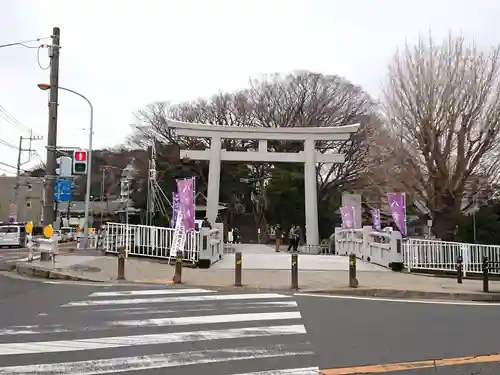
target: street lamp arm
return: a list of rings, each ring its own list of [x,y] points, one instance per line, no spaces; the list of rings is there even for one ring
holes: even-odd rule
[[[86,101],[90,107],[92,112],[93,112],[93,106],[90,100],[82,94],[78,92],[71,89],[59,86],[58,87],[59,89],[65,91],[72,93],[80,97]]]

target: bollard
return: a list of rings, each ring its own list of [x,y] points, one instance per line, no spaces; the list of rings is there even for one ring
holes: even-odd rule
[[[125,248],[121,246],[118,250],[118,263],[117,276],[117,280],[125,280]]]
[[[32,236],[31,234],[27,234],[27,242],[26,246],[28,249],[28,262],[32,262],[33,260],[33,245]]]
[[[349,287],[356,288],[358,287],[358,281],[356,277],[356,255],[352,252],[349,256]]]
[[[458,256],[457,261],[457,267],[456,265],[457,273],[457,282],[458,284],[462,284],[463,283],[462,278],[463,280],[463,261],[462,256]]]
[[[181,251],[177,251],[176,258],[175,271],[173,279],[173,283],[176,284],[181,284],[182,282],[182,276],[183,256],[183,252]]]
[[[486,256],[483,256],[482,266],[483,276],[483,292],[488,293],[489,291],[489,265],[488,260]]]
[[[235,281],[234,285],[239,287],[242,286],[242,253],[240,252],[236,252],[235,255]]]
[[[298,254],[296,253],[292,253],[291,256],[291,289],[299,289],[298,284]]]

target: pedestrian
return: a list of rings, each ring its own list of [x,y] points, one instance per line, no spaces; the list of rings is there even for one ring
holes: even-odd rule
[[[294,231],[295,226],[293,223],[288,233],[289,246],[288,247],[287,252],[290,252],[294,247],[295,238]]]
[[[233,243],[237,244],[241,243],[240,232],[240,231],[236,226],[233,230],[234,241]]]
[[[207,217],[205,217],[202,222],[201,227],[203,228],[207,228],[212,229],[211,223],[209,222]]]
[[[294,238],[293,251],[296,252],[298,251],[298,246],[300,242],[301,233],[301,229],[300,225],[296,225],[294,229]]]
[[[275,240],[276,252],[280,252],[280,248],[282,239],[282,231],[280,225],[278,224],[275,229]]]

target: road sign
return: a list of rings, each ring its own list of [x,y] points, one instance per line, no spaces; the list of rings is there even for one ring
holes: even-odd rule
[[[26,233],[31,234],[33,230],[33,223],[34,222],[30,221],[26,223],[25,227]]]
[[[72,180],[66,179],[57,179],[54,188],[54,200],[57,201],[67,201],[71,200],[72,192]]]

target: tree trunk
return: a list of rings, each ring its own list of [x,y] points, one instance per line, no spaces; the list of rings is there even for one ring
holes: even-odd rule
[[[433,222],[432,227],[432,231],[436,237],[443,241],[453,241],[455,236],[456,228],[460,218],[460,211],[461,205],[455,198],[449,195],[442,199],[440,209],[432,211]]]

